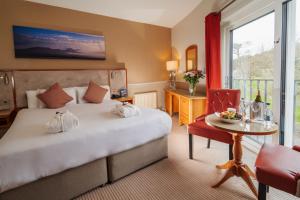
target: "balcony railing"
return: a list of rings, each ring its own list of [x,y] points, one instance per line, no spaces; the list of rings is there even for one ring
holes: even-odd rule
[[[241,97],[245,99],[246,100],[254,100],[257,94],[257,91],[260,90],[260,93],[263,101],[265,102],[272,103],[272,95],[273,83],[273,79],[233,79],[233,88],[237,88],[241,90]]]
[[[241,98],[243,98],[247,101],[251,101],[254,100],[258,92],[258,90],[260,90],[260,94],[263,101],[272,104],[272,95],[273,83],[273,79],[233,79],[232,84],[233,88],[240,89],[241,91]],[[264,142],[271,143],[272,141],[272,136],[246,136],[250,139],[253,140],[258,143],[261,144],[266,143]]]

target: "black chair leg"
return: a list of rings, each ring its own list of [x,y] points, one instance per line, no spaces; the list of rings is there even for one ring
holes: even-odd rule
[[[231,144],[229,144],[229,160],[233,160],[233,145]]]
[[[189,159],[193,159],[193,135],[192,134],[188,134],[189,136]]]
[[[259,200],[266,200],[267,186],[261,183],[259,183],[258,199]]]
[[[208,139],[207,146],[208,150],[210,147],[210,145],[211,141],[212,140]]]

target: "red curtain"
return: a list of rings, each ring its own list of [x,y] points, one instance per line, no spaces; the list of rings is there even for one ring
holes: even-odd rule
[[[220,56],[221,51],[220,47],[221,39],[220,28],[221,14],[219,13],[211,13],[205,17],[205,32],[206,60],[206,88],[207,94],[209,89],[217,89],[221,88],[221,54]]]

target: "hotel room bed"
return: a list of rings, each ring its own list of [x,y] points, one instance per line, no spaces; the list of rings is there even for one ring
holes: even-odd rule
[[[100,182],[93,180],[85,180],[83,173],[74,173],[73,177],[69,175],[71,179],[80,175],[79,181],[70,181],[67,185],[71,186],[75,183],[80,185],[82,192],[92,188],[98,185],[104,184],[108,181],[112,182],[138,169],[167,156],[166,136],[170,131],[172,122],[169,116],[165,113],[161,111],[153,109],[142,109],[141,115],[129,118],[121,118],[111,112],[114,106],[120,102],[111,100],[107,100],[100,104],[78,104],[70,105],[60,109],[24,109],[19,112],[13,124],[6,134],[0,141],[0,194],[0,199],[12,195],[20,194],[25,191],[29,194],[27,189],[22,189],[22,185],[43,180],[41,178],[54,176],[61,173],[62,175],[67,169],[85,168],[89,168],[92,162],[99,166],[99,172],[93,172]],[[59,111],[67,109],[76,115],[79,119],[79,127],[68,132],[54,134],[48,133],[45,124],[54,115],[56,111]],[[66,198],[60,197],[62,199],[67,199],[81,193],[77,191],[68,193],[72,195]],[[86,177],[93,177],[90,173]],[[63,181],[69,181],[66,177]],[[21,191],[16,191],[19,187]],[[96,183],[89,183],[93,181]]]
[[[54,200],[64,200],[73,198],[94,188],[116,180],[163,158],[167,157],[167,136],[171,128],[171,119],[167,114],[158,110],[148,109],[142,109],[141,116],[123,119],[111,113],[111,108],[119,102],[109,100],[100,104],[73,104],[57,110],[68,109],[79,118],[79,127],[67,133],[55,134],[46,133],[45,124],[56,111],[49,109],[26,109],[29,104],[26,92],[30,90],[37,90],[43,88],[49,88],[54,82],[58,82],[63,88],[87,86],[91,80],[99,85],[106,85],[110,87],[110,91],[114,92],[127,87],[127,69],[96,69],[94,70],[16,70],[11,72],[12,87],[14,91],[14,102],[16,109],[20,110],[13,124],[6,134],[0,141],[0,200]],[[79,97],[77,93],[77,102]]]

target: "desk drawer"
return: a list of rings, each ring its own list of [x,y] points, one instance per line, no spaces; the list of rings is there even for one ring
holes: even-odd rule
[[[190,105],[189,99],[182,97],[180,97],[180,113],[187,116],[188,118],[189,114],[189,105],[190,107],[189,103]]]
[[[190,123],[189,120],[189,118],[182,115],[181,114],[179,118],[180,120],[180,125],[184,124],[187,125]]]
[[[183,124],[187,124],[185,125],[189,124],[190,120],[190,114],[189,116],[190,111],[189,106],[190,108],[190,103],[189,99],[188,99],[184,97],[180,97],[180,113],[179,111],[180,122]]]

